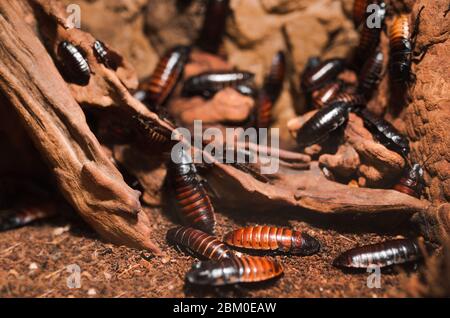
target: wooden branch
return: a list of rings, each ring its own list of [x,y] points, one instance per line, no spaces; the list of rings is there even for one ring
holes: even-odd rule
[[[150,223],[146,214],[141,212],[139,197],[140,193],[128,187],[118,171],[103,152],[99,143],[88,127],[84,115],[44,47],[25,20],[26,14],[20,1],[1,1],[0,6],[0,89],[17,113],[33,142],[51,170],[64,197],[97,232],[105,238],[113,242],[148,249],[155,252],[159,251],[150,238]]]

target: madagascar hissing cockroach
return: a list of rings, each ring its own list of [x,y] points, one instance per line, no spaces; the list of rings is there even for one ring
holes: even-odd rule
[[[189,96],[200,95],[206,98],[210,98],[219,91],[228,87],[235,88],[244,85],[250,85],[254,78],[254,74],[249,72],[241,71],[224,71],[222,72],[207,72],[191,77],[185,81],[182,93],[185,96]]]
[[[259,94],[257,102],[256,112],[257,128],[269,128],[271,121],[272,108],[278,99],[282,91],[286,70],[286,61],[284,53],[280,51],[273,58],[270,70],[264,81],[263,86]]]
[[[355,28],[358,28],[361,24],[366,16],[366,12],[368,4],[368,0],[355,0],[354,3],[352,16]]]
[[[132,118],[137,121],[137,129],[142,133],[138,135],[144,135],[143,139],[145,143],[149,143],[153,146],[162,146],[168,148],[172,146],[171,140],[172,132],[168,129],[162,127],[148,119],[141,116],[133,116]]]
[[[328,104],[326,106],[333,103],[337,103],[341,102],[346,104],[350,111],[356,111],[361,108],[365,106],[367,102],[364,96],[358,93],[355,93],[341,92]]]
[[[336,58],[332,58],[334,59],[329,59],[322,62],[318,65],[310,68],[302,74],[301,84],[304,92],[309,94],[313,91],[318,89],[329,83],[330,81],[334,81],[339,75],[345,69],[346,63],[344,59]]]
[[[115,70],[118,68],[118,64],[120,57],[109,50],[107,46],[102,42],[98,40],[96,40],[93,45],[94,53],[95,54],[98,61],[103,64],[108,68]]]
[[[190,47],[184,46],[177,46],[166,53],[159,61],[153,74],[148,78],[140,83],[138,90],[135,97],[147,104],[150,108],[154,110],[163,105],[176,86],[181,77],[185,65],[189,59],[190,53]]]
[[[206,259],[219,261],[223,259],[232,257],[234,254],[226,245],[215,237],[196,229],[188,227],[178,227],[167,231],[167,239],[171,242],[182,246],[195,254],[200,255]]]
[[[410,150],[409,141],[407,137],[402,134],[391,124],[385,120],[381,117],[376,116],[366,109],[357,110],[357,114],[361,116],[367,129],[372,133],[377,140],[387,148],[398,153],[402,155],[406,158],[408,155]]]
[[[360,32],[360,40],[355,52],[353,63],[350,65],[355,69],[359,71],[366,61],[373,53],[379,46],[381,34],[385,24],[386,10],[386,5],[383,0],[378,3],[378,8],[373,15],[376,15],[370,19],[374,21],[379,21],[380,25],[376,26],[370,25],[368,21],[362,24]],[[370,13],[366,13],[367,18]]]
[[[382,78],[384,62],[384,54],[380,51],[376,51],[365,63],[359,75],[358,91],[365,96],[367,100],[371,100],[370,99],[377,88]]]
[[[420,249],[418,240],[414,239],[398,239],[376,244],[358,247],[345,252],[336,258],[333,263],[334,266],[342,268],[358,268],[381,267],[379,268],[420,260],[423,256]]]
[[[215,229],[215,222],[216,224],[214,209],[210,199],[200,179],[195,165],[192,161],[190,154],[184,149],[180,149],[174,158],[169,162],[169,173],[172,186],[175,192],[175,198],[179,208],[179,215],[184,224],[201,230],[208,233],[213,234]]]
[[[333,102],[332,104],[320,110],[305,123],[297,132],[297,144],[302,148],[310,146],[314,144],[322,142],[329,138],[331,134],[346,123],[348,119],[350,109],[346,102]]]
[[[254,226],[252,227],[242,228],[228,233],[224,238],[225,243],[231,246],[252,250],[278,251],[291,254],[311,255],[318,252],[320,249],[320,242],[316,239],[305,233],[291,229],[265,226]]]
[[[413,59],[413,53],[415,48],[416,38],[419,31],[420,17],[424,7],[422,7],[418,14],[413,27],[411,27],[410,19],[409,15],[403,14],[396,17],[393,22],[389,32],[390,48],[390,69],[391,79],[395,82],[409,81],[415,78],[411,71],[411,67]]]
[[[326,107],[329,103],[333,101],[336,96],[341,92],[343,88],[343,84],[342,81],[337,80],[339,81],[333,81],[326,85],[322,88],[312,92],[311,98],[311,102],[312,106],[316,109],[320,109]]]
[[[195,264],[186,276],[186,280],[190,283],[196,285],[220,286],[244,283],[255,283],[270,280],[280,276],[284,273],[281,264],[277,261],[266,257],[246,256],[235,257],[224,259],[219,262],[214,261],[200,262]]]
[[[53,204],[49,202],[45,202],[43,203],[22,203],[16,207],[5,210],[0,210],[0,231],[6,231],[17,228],[22,227],[37,221],[53,217],[57,214],[55,208]]]
[[[200,35],[198,42],[199,48],[205,51],[213,54],[217,54],[222,43],[226,27],[226,20],[228,15],[230,11],[229,4],[229,0],[208,0],[206,6],[204,20]]]
[[[424,178],[424,171],[422,165],[416,163],[411,166],[410,165],[406,165],[404,173],[397,184],[392,188],[398,191],[407,194],[414,197],[420,198],[423,191],[425,185]]]
[[[63,70],[66,76],[71,81],[77,84],[84,85],[88,85],[91,73],[90,67],[85,57],[82,53],[78,47],[67,41],[64,41],[59,44],[58,49],[58,54],[63,67]]]

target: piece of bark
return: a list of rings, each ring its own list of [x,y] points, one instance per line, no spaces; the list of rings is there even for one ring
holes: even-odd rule
[[[30,27],[25,22],[25,13],[22,6],[16,2],[2,1],[0,5],[0,24],[2,31],[0,35],[0,88],[15,110],[36,147],[50,168],[64,197],[87,222],[103,237],[113,242],[141,248],[146,248],[155,252],[160,250],[151,242],[150,222],[147,215],[141,212],[141,206],[139,200],[139,192],[128,187],[120,174],[103,152],[98,142],[87,126],[85,117],[45,49]],[[53,1],[44,3],[52,8]]]

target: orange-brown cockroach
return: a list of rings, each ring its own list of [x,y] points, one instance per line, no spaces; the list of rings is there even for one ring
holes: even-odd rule
[[[16,207],[10,209],[4,210],[0,210],[0,232],[22,227],[37,221],[50,218],[56,216],[57,213],[54,204],[50,202],[35,203],[27,202],[28,203],[23,203]]]
[[[167,239],[171,242],[182,246],[196,254],[202,256],[207,259],[219,261],[223,259],[232,257],[234,254],[226,245],[215,237],[208,234],[202,231],[188,227],[178,227],[167,231]]]
[[[365,63],[359,75],[358,91],[365,96],[368,101],[372,96],[376,90],[382,78],[384,62],[384,55],[381,51],[377,51]]]
[[[216,220],[213,206],[205,188],[199,178],[196,167],[192,161],[191,157],[184,148],[180,150],[176,157],[177,162],[171,161],[169,171],[170,177],[175,193],[175,198],[179,207],[180,217],[185,225],[196,228],[208,233],[214,233]]]
[[[413,27],[411,27],[409,15],[403,14],[395,18],[390,29],[389,35],[390,43],[390,69],[391,77],[394,82],[408,81],[414,79],[414,76],[411,71],[411,65],[413,61],[413,53],[415,48],[416,38],[419,31],[420,17],[424,7],[422,7],[418,14]],[[425,52],[427,48],[426,47],[421,51]]]
[[[270,280],[280,276],[283,274],[283,268],[279,262],[265,257],[245,256],[235,257],[224,259],[219,262],[214,261],[202,262],[196,263],[186,275],[186,279],[189,283],[197,285],[219,286],[243,283],[255,283]]]
[[[378,3],[378,8],[375,12],[374,20],[379,21],[380,27],[369,25],[368,22],[362,24],[360,32],[360,38],[359,43],[356,49],[354,59],[352,65],[356,70],[360,70],[368,57],[372,56],[373,53],[377,48],[379,44],[382,30],[383,30],[385,24],[386,10],[386,5],[383,0]],[[365,15],[368,16],[368,13]]]
[[[421,197],[425,184],[424,177],[424,172],[423,167],[419,164],[413,164],[412,167],[409,164],[406,168],[403,175],[393,189],[411,196],[419,198]]]
[[[153,110],[154,110],[163,105],[176,86],[180,79],[185,65],[190,57],[190,48],[186,46],[177,46],[166,53],[160,60],[153,74],[147,79],[141,82],[135,97],[149,106]]]
[[[221,46],[226,27],[226,20],[230,11],[229,6],[229,0],[207,0],[205,15],[203,24],[198,42],[198,46],[203,50],[213,54],[217,54]]]
[[[274,57],[272,61],[271,67],[269,72],[265,79],[263,87],[259,94],[258,99],[258,105],[256,108],[257,114],[256,119],[258,128],[269,128],[271,121],[271,116],[272,108],[278,99],[281,93],[283,86],[285,76],[286,72],[286,61],[284,53],[280,51]]]
[[[255,226],[251,227],[243,228],[230,232],[225,236],[224,240],[228,245],[241,248],[256,250],[277,251],[293,254],[310,255],[316,253],[320,250],[320,242],[308,234],[286,228],[281,228],[265,226]]]

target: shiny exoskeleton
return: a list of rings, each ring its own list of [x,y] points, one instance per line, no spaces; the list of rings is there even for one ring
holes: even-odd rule
[[[188,227],[179,227],[169,230],[167,233],[167,239],[171,242],[184,247],[196,254],[201,256],[207,259],[219,261],[223,259],[233,257],[234,253],[222,242],[215,237],[208,234],[202,231]]]
[[[103,64],[108,68],[115,70],[118,68],[118,62],[117,64],[118,55],[114,54],[108,49],[104,43],[98,40],[97,39],[94,43],[93,48],[98,61]]]
[[[167,99],[174,89],[179,81],[183,72],[185,65],[189,59],[190,53],[190,48],[186,46],[177,46],[166,53],[160,60],[153,74],[147,79],[140,83],[138,91],[135,96],[146,104],[148,104],[151,109],[155,109],[164,104]]]
[[[411,26],[409,15],[403,14],[396,17],[393,22],[389,32],[390,48],[390,69],[391,79],[395,82],[409,81],[414,78],[414,76],[411,71],[411,67],[413,59],[413,53],[418,32],[420,20],[420,16],[424,7],[422,7],[417,16],[414,26]]]
[[[37,221],[50,218],[56,215],[56,211],[51,203],[38,203],[32,204],[26,203],[28,204],[21,204],[20,206],[6,210],[0,210],[0,232],[22,227]]]
[[[403,175],[398,182],[393,188],[398,191],[409,195],[415,197],[420,198],[425,184],[424,179],[424,171],[421,165],[416,163],[411,166],[407,166]]]
[[[207,72],[191,77],[185,81],[182,92],[184,96],[192,96],[199,95],[209,99],[219,91],[228,87],[235,88],[242,86],[250,86],[254,78],[254,74],[242,71],[226,71],[222,72]]]
[[[285,76],[286,72],[286,61],[285,56],[283,52],[278,52],[274,57],[272,61],[271,67],[269,73],[266,77],[262,89],[259,94],[258,98],[257,113],[256,119],[258,128],[268,128],[270,125],[272,117],[271,118],[272,108],[278,99],[281,93],[283,86]]]
[[[58,54],[60,58],[63,68],[65,74],[68,79],[73,82],[77,84],[84,85],[88,85],[91,73],[90,67],[88,63],[80,49],[68,41],[64,41],[59,44],[58,49]]]
[[[301,147],[305,147],[325,141],[330,137],[332,133],[345,124],[348,120],[349,113],[350,109],[346,102],[333,102],[332,104],[320,110],[305,123],[297,132],[297,144]]]
[[[333,103],[337,103],[341,102],[346,104],[350,111],[356,111],[362,107],[366,106],[366,100],[364,96],[360,94],[356,93],[351,93],[343,92],[339,94],[330,102]]]
[[[270,280],[280,276],[283,274],[283,269],[280,263],[276,261],[265,257],[248,256],[234,257],[225,259],[219,262],[212,261],[204,262],[200,262],[194,265],[191,270],[187,273],[186,278],[189,283],[199,285],[219,286],[246,283],[255,283]]]
[[[344,268],[367,268],[375,266],[378,267],[384,267],[416,261],[422,258],[423,256],[420,250],[418,241],[410,239],[398,239],[376,244],[358,247],[345,252],[335,259],[333,263],[334,266]]]
[[[372,97],[378,86],[382,78],[383,69],[384,63],[384,55],[380,50],[374,53],[371,58],[366,61],[359,75],[358,91],[365,96],[368,100]]]
[[[317,90],[312,93],[311,98],[311,102],[312,106],[316,109],[321,109],[325,107],[336,98],[337,95],[339,95],[343,88],[343,83],[340,81],[333,81],[335,82],[331,82],[322,88]]]
[[[345,68],[346,64],[345,60],[337,58],[333,58],[322,62],[318,65],[314,67],[309,67],[302,75],[302,88],[305,93],[309,93],[322,87],[327,84],[331,81],[334,81]]]
[[[366,127],[374,136],[377,140],[387,148],[400,154],[407,158],[410,150],[409,141],[407,137],[402,134],[391,124],[382,118],[376,116],[366,109],[363,109],[357,112],[362,118]]]
[[[203,24],[198,42],[199,47],[203,50],[213,54],[217,54],[222,43],[225,31],[226,25],[226,20],[228,15],[230,11],[229,4],[229,0],[207,0],[205,15]]]
[[[171,182],[175,192],[175,198],[179,208],[179,215],[184,224],[201,230],[210,234],[214,233],[216,220],[213,206],[209,197],[198,175],[196,167],[192,162],[191,156],[183,149],[177,153],[176,163],[171,159],[169,171]]]
[[[145,143],[149,143],[153,146],[165,147],[170,148],[173,143],[171,139],[172,134],[170,130],[159,126],[158,124],[154,123],[148,119],[141,116],[136,116],[132,118],[138,122],[137,129],[140,130],[145,137],[144,139]]]
[[[255,226],[253,227],[242,228],[231,232],[226,235],[224,239],[225,243],[231,246],[253,250],[276,251],[292,254],[311,255],[318,252],[320,249],[320,242],[316,239],[305,233],[287,228],[281,228],[265,226]]]
[[[368,20],[379,21],[380,24],[379,27],[371,25],[372,21],[368,21],[362,24],[360,31],[360,38],[359,43],[356,49],[353,64],[352,62],[352,67],[359,71],[363,65],[367,58],[371,57],[374,52],[379,46],[381,34],[384,26],[386,14],[386,5],[383,0],[378,3],[378,9],[373,13],[366,13],[367,18],[373,14],[375,14],[373,18]]]

